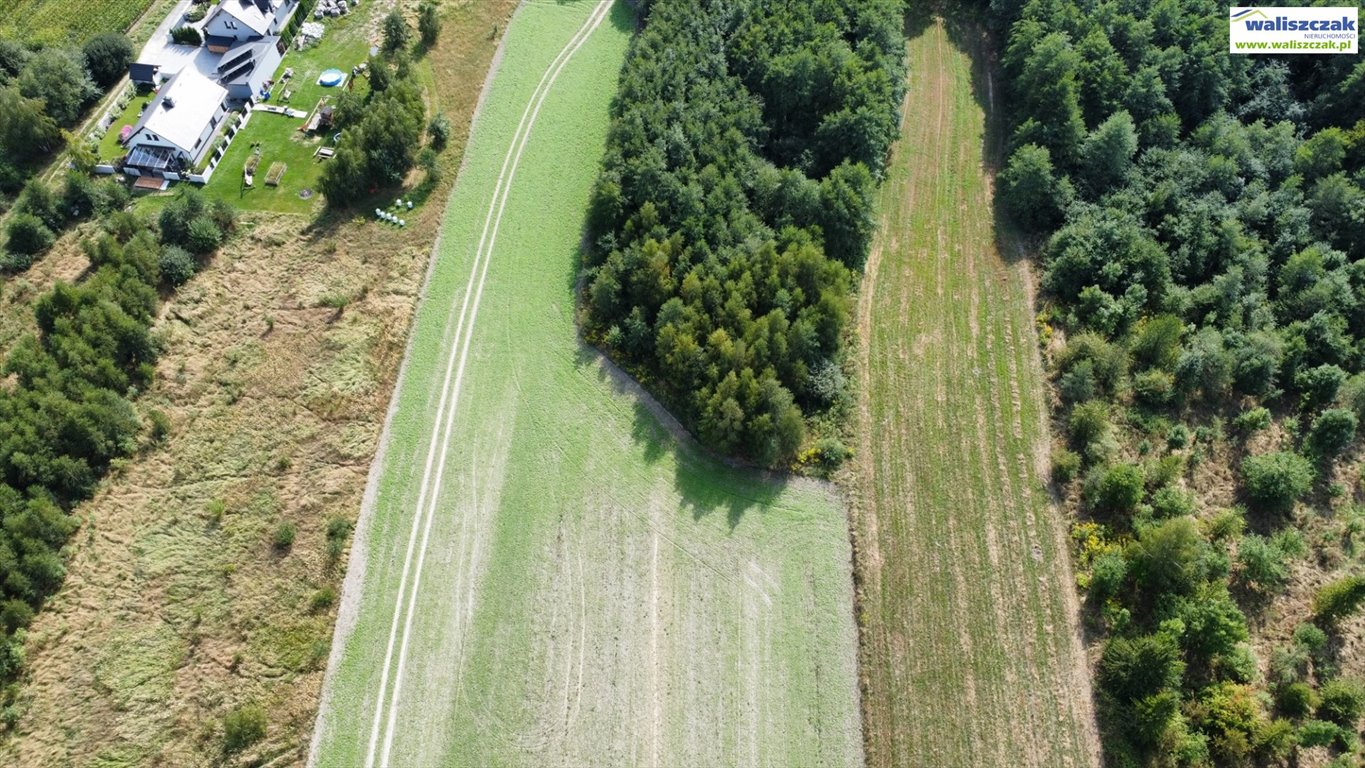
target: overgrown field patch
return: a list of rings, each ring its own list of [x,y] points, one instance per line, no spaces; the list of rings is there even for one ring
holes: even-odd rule
[[[902,131],[882,193],[880,229],[867,270],[860,310],[863,338],[855,522],[861,592],[863,706],[870,766],[1095,766],[1099,756],[1085,660],[1076,627],[1076,607],[1064,527],[1043,483],[1047,446],[1042,374],[1032,322],[1027,269],[993,225],[986,112],[998,97],[984,56],[968,54],[983,42],[970,24],[938,20],[918,26],[909,44],[910,81]]]
[[[157,0],[101,0],[92,3],[79,0],[0,0],[0,37],[9,37],[47,44],[80,43],[102,33],[124,32]]]

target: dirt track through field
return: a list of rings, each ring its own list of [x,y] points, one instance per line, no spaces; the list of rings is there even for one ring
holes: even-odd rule
[[[380,724],[387,719],[379,765],[388,767],[396,721],[390,714],[399,700],[423,564],[429,544],[437,490],[441,485],[449,451],[452,425],[457,408],[476,317],[511,184],[540,110],[559,75],[576,52],[604,20],[611,6],[611,0],[602,0],[582,26],[548,67],[527,104],[507,151],[484,222],[457,323],[454,344],[450,349],[436,421],[440,428],[433,431],[427,452],[422,483],[406,554],[385,657],[378,698],[380,705],[375,709],[365,766],[371,768],[375,763]],[[403,619],[403,630],[391,696],[385,700],[400,615]],[[416,549],[417,561],[413,569],[413,558],[419,523],[422,529],[421,545]],[[466,553],[466,562],[478,562],[472,553]],[[412,589],[407,589],[410,572],[412,577]],[[406,611],[401,605],[406,596]]]
[[[527,0],[508,28],[506,47],[449,203],[440,244],[414,326],[412,342],[353,552],[311,760],[315,766],[497,766],[860,765],[861,757],[849,545],[843,516],[829,487],[727,468],[678,437],[651,401],[577,338],[573,321],[576,260],[589,194],[604,147],[609,103],[636,19],[625,2],[610,2],[606,20],[594,27],[597,3]],[[590,31],[552,90],[545,75],[577,29]]]
[[[1062,518],[1049,501],[1038,460],[1047,447],[1042,375],[1032,321],[1028,266],[999,254],[992,208],[986,111],[994,99],[984,55],[984,41],[971,25],[936,20],[909,41],[910,78],[902,133],[881,198],[881,217],[860,304],[862,400],[854,519],[861,587],[863,701],[868,762],[871,766],[1020,766],[1034,768],[1098,766],[1099,749]]]

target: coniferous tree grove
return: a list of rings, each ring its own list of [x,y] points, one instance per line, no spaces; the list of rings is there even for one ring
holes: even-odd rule
[[[769,466],[789,461],[805,440],[805,418],[844,399],[840,352],[852,306],[850,293],[873,232],[873,191],[898,128],[904,77],[902,6],[893,0],[653,0],[623,70],[602,174],[595,188],[588,222],[593,246],[583,271],[585,331],[665,401],[707,446]]]
[[[1055,460],[1054,479],[1079,507],[1080,579],[1088,588],[1088,616],[1105,638],[1096,684],[1107,763],[1118,766],[1263,766],[1292,764],[1307,747],[1325,748],[1337,765],[1355,765],[1359,755],[1359,685],[1339,679],[1330,633],[1358,605],[1336,598],[1342,581],[1322,589],[1335,609],[1306,613],[1291,639],[1259,660],[1249,643],[1249,620],[1287,587],[1291,566],[1308,552],[1301,529],[1330,506],[1350,512],[1349,490],[1333,481],[1365,415],[1365,138],[1365,65],[1358,56],[1229,56],[1226,4],[1169,0],[992,0],[1008,93],[1008,154],[997,185],[1001,207],[1037,244],[1042,275],[1044,336],[1054,338],[1050,357],[1059,401],[1055,415],[1070,443]],[[1214,460],[1227,468],[1235,500],[1211,499],[1196,467]],[[1353,702],[1354,709],[1328,709],[1323,691]]]

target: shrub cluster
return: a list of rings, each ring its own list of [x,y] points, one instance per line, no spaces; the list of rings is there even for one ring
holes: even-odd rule
[[[0,195],[12,195],[22,188],[26,179],[50,160],[52,154],[64,146],[62,129],[74,127],[102,90],[119,81],[133,58],[132,45],[123,35],[98,35],[81,48],[54,46],[33,50],[14,40],[0,40]]]
[[[773,466],[791,460],[806,437],[803,417],[843,397],[834,377],[816,375],[838,364],[841,338],[849,317],[852,271],[862,266],[873,227],[873,190],[897,126],[904,71],[901,5],[891,0],[838,0],[815,4],[793,0],[657,0],[649,4],[646,27],[634,42],[621,78],[603,171],[593,193],[589,225],[593,246],[583,272],[586,331],[663,399],[704,442],[715,449]]]
[[[38,178],[32,178],[25,184],[14,205],[12,214],[5,226],[5,249],[0,255],[0,269],[12,272],[25,270],[42,254],[48,250],[65,228],[87,218],[120,210],[128,203],[129,195],[126,187],[112,180],[94,181],[82,173],[74,171],[68,174],[62,188],[54,189]]]
[[[20,666],[23,630],[45,598],[59,586],[64,574],[62,548],[77,524],[65,510],[91,495],[112,460],[134,451],[143,426],[131,402],[151,381],[159,348],[151,330],[159,301],[157,286],[164,280],[160,260],[167,246],[150,225],[124,212],[108,218],[106,230],[83,243],[93,271],[78,284],[59,282],[35,303],[37,334],[18,341],[0,368],[7,385],[0,387],[0,631],[0,683],[12,682]],[[183,198],[167,208],[168,213],[194,207]]]
[[[12,216],[6,226],[4,249],[0,251],[0,268],[9,271],[26,269],[35,257],[47,250],[64,224],[123,206],[127,195],[111,183],[95,184],[82,174],[72,174],[59,193],[35,179],[26,187],[25,182],[66,144],[63,129],[74,127],[102,90],[120,80],[133,56],[132,45],[123,35],[110,34],[93,37],[83,49],[51,46],[34,51],[13,40],[0,40],[0,202],[23,190],[15,204],[22,216]]]
[[[1107,3],[1031,0],[990,3],[994,22],[1007,39],[1002,58],[1007,101],[1008,157],[997,185],[1003,210],[1040,244],[1047,323],[1064,331],[1069,343],[1053,360],[1061,423],[1067,426],[1075,463],[1055,477],[1086,477],[1082,503],[1107,534],[1085,556],[1092,603],[1107,633],[1099,686],[1107,753],[1115,765],[1278,765],[1301,743],[1339,743],[1330,717],[1312,719],[1314,690],[1274,688],[1284,705],[1275,714],[1262,701],[1239,598],[1262,600],[1285,586],[1289,558],[1302,554],[1302,535],[1288,523],[1332,462],[1354,443],[1365,400],[1360,343],[1365,330],[1365,104],[1359,97],[1360,69],[1347,57],[1245,57],[1226,54],[1227,22],[1216,3],[1159,0]],[[1240,458],[1238,493],[1267,535],[1242,535],[1242,513],[1231,510],[1196,523],[1200,499],[1179,489],[1185,465],[1204,459],[1229,419],[1239,440],[1270,427],[1277,416],[1287,436],[1279,448]],[[1326,625],[1358,608],[1360,590],[1348,579],[1318,595],[1318,619]],[[1146,472],[1118,460],[1131,436]]]

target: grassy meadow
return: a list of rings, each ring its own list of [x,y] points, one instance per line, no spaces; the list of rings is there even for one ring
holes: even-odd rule
[[[981,43],[969,27],[933,21],[913,32],[908,48],[910,80],[901,136],[882,192],[879,230],[865,279],[859,314],[863,338],[855,519],[861,591],[863,701],[869,766],[1095,766],[1099,758],[1085,659],[1075,621],[1075,599],[1064,526],[1044,484],[1047,450],[1043,380],[1031,311],[1028,267],[993,224],[986,110],[996,97],[991,75],[969,51]]]
[[[626,3],[622,2],[576,54],[547,98],[513,183],[487,276],[423,566],[406,659],[398,707],[381,720],[395,723],[390,765],[859,765],[861,758],[849,545],[845,519],[830,487],[728,468],[675,437],[636,390],[579,341],[574,324],[574,282],[583,215],[606,135],[608,108],[635,21]],[[546,68],[597,3],[530,2],[522,6],[508,31],[504,57],[481,114],[448,210],[434,270],[420,307],[368,519],[358,531],[312,758],[317,767],[364,765],[405,556],[448,354],[476,248],[503,159],[525,106]]]

